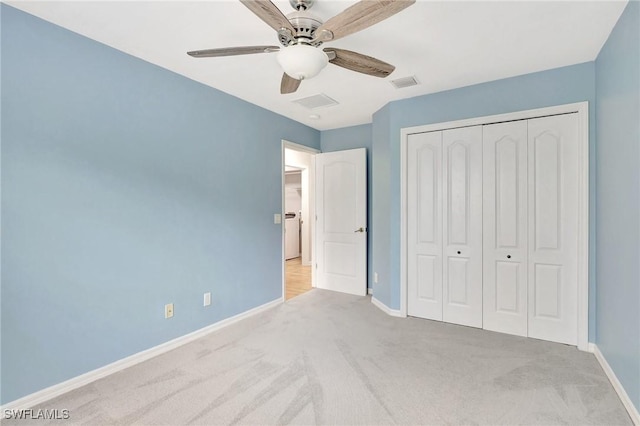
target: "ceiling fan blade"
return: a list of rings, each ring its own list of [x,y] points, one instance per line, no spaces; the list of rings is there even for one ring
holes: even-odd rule
[[[242,4],[243,4],[262,20],[274,29],[278,31],[284,28],[290,31],[293,36],[296,32],[291,24],[282,12],[269,0],[240,0]]]
[[[281,94],[286,94],[293,93],[297,90],[301,83],[301,80],[295,79],[291,77],[288,74],[284,73],[281,82],[281,89],[280,87]]]
[[[315,32],[315,36],[318,41],[325,41],[336,40],[364,29],[392,16],[413,4],[417,0],[362,0],[322,24]]]
[[[269,53],[276,52],[281,49],[277,46],[244,46],[242,47],[232,47],[213,49],[190,51],[186,53],[189,55],[197,58],[208,57],[217,57],[262,53]]]
[[[329,56],[331,59],[331,51],[335,54],[334,58],[329,60],[329,62],[335,65],[354,71],[369,75],[383,78],[386,77],[394,71],[395,67],[392,65],[372,57],[351,51],[333,48],[325,48],[324,50]]]

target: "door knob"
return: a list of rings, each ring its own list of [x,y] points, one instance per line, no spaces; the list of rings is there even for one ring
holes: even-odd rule
[[[365,228],[361,227],[360,228],[354,231],[355,232],[365,232]]]

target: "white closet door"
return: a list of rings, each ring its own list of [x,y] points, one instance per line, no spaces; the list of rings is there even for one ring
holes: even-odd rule
[[[408,139],[407,152],[408,163],[407,171],[408,241],[408,315],[435,320],[442,320],[442,169],[442,131],[410,135]]]
[[[527,336],[527,121],[524,120],[483,126],[483,201],[483,328],[490,330],[523,336]]]
[[[443,195],[444,204],[443,225],[443,320],[447,322],[476,327],[482,327],[482,153],[482,126],[476,126],[443,131],[443,174],[444,178]]]
[[[536,338],[574,345],[577,344],[577,197],[578,184],[577,117],[574,113],[528,120],[528,155],[529,265],[528,272],[529,336]]]

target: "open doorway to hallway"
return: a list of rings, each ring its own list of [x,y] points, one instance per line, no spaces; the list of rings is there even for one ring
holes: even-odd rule
[[[303,266],[301,257],[297,257],[286,260],[285,269],[285,299],[288,300],[306,292],[312,289],[311,280],[311,266]]]
[[[298,145],[283,140],[283,220],[284,224],[283,253],[283,292],[285,300],[288,300],[310,290],[313,286],[313,238],[315,213],[314,208],[314,156],[317,151]]]
[[[306,201],[308,188],[302,188],[302,173],[305,169],[285,164],[284,195],[284,210],[285,224],[284,229],[285,235],[284,242],[285,264],[285,299],[288,300],[311,289],[311,265],[303,265],[302,258],[302,235],[305,222],[302,216],[303,210],[302,204],[303,194]]]

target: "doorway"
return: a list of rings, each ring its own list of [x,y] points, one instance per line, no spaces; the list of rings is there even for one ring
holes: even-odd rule
[[[312,266],[314,259],[313,247],[315,208],[314,176],[315,154],[320,152],[314,149],[283,140],[282,149],[282,173],[283,251],[283,300],[289,300],[312,289],[314,285],[315,275]]]

